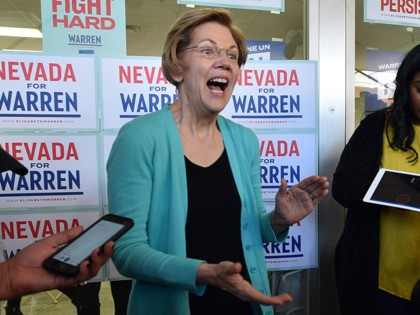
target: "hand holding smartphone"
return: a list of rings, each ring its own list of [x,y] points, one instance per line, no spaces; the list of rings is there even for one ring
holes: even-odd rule
[[[64,246],[44,261],[43,266],[48,270],[67,276],[74,276],[78,273],[80,264],[89,258],[93,250],[97,248],[101,248],[110,240],[115,241],[130,229],[134,224],[132,219],[112,214],[107,214],[98,220],[81,233],[80,235]]]

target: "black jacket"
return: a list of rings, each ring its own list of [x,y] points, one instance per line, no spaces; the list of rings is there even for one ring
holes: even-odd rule
[[[333,177],[332,192],[334,199],[347,209],[345,226],[337,245],[335,255],[336,280],[342,314],[360,315],[365,314],[376,314],[376,293],[378,289],[379,257],[380,206],[363,202],[363,198],[380,167],[383,144],[383,133],[385,125],[385,109],[373,113],[364,118],[356,129],[343,151]]]

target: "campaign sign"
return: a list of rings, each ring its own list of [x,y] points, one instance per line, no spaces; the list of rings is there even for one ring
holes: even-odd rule
[[[316,128],[316,116],[318,105],[317,87],[316,62],[310,61],[249,61],[240,72],[236,86],[226,107],[220,114],[250,128]]]
[[[175,87],[164,77],[161,66],[161,58],[155,57],[139,57],[135,58],[129,58],[119,59],[103,58],[101,64],[102,92],[103,114],[103,129],[113,130],[118,129],[124,124],[134,118],[143,115],[156,111],[173,102],[177,99],[177,93]]]
[[[365,0],[364,3],[364,21],[367,22],[388,24],[397,25],[401,25],[412,26],[416,27],[420,26],[420,5],[418,1],[377,0]]]
[[[71,135],[66,134],[46,135],[0,135],[0,146],[29,169],[29,173],[23,176],[8,171],[0,174],[0,209],[41,207],[78,206],[97,206],[101,205],[99,198],[98,159],[97,139],[95,135]]]
[[[263,246],[265,253],[266,266],[269,271],[284,270],[299,269],[316,268],[318,264],[318,258],[317,254],[318,250],[317,227],[317,213],[314,211],[304,219],[290,227],[288,235],[284,241],[280,243],[264,243]]]
[[[38,240],[80,225],[86,228],[100,217],[99,211],[84,211],[86,212],[40,213],[14,213],[12,214],[4,212],[0,213],[0,240],[2,244],[0,255],[0,261],[8,260],[18,253],[22,249]],[[100,279],[102,275],[100,271],[95,278]]]
[[[70,54],[86,54],[122,56],[126,56],[126,43],[125,0],[97,0],[93,1],[55,0],[41,0],[42,12],[43,47],[45,52]]]
[[[104,200],[103,203],[106,208],[108,206],[107,195],[107,179],[106,166],[113,143],[115,140],[117,136],[116,134],[104,134],[102,139],[103,141],[103,157],[104,161],[103,166],[103,173],[104,177],[103,182],[102,188],[103,186],[103,191],[102,195]]]
[[[393,97],[395,89],[395,85],[394,81],[396,76],[397,71],[406,52],[396,51],[391,51],[372,49],[367,48],[366,51],[366,57],[365,66],[366,70],[358,70],[369,83],[370,84],[366,84],[366,89],[360,93],[361,98],[364,99],[365,109],[364,114],[366,115],[372,112],[388,106],[393,102]]]
[[[94,59],[89,57],[63,57],[34,54],[6,54],[0,53],[0,124],[3,130],[8,129],[18,130],[33,129],[96,130],[99,126],[97,115]]]
[[[309,176],[316,174],[317,170],[317,166],[316,138],[315,134],[300,134],[270,133],[268,134],[257,134],[260,143],[261,173],[261,179],[262,195],[264,200],[274,200],[276,194],[280,186],[282,177],[288,181],[288,187],[298,184],[303,179]]]
[[[247,61],[257,61],[278,60],[286,60],[285,53],[285,43],[280,41],[258,40],[247,40],[247,46],[248,52]]]

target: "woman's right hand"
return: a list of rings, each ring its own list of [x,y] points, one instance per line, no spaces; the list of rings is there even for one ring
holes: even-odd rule
[[[282,305],[292,300],[291,296],[286,293],[275,296],[268,296],[259,291],[251,285],[251,283],[245,280],[240,273],[242,269],[242,264],[224,261],[217,264],[208,264],[204,263],[200,265],[197,274],[197,283],[217,286],[223,290],[230,292],[242,300],[267,305]]]

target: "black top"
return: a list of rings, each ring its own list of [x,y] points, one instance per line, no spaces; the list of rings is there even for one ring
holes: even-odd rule
[[[241,262],[243,266],[242,271],[246,273],[246,269],[242,247],[240,226],[241,216],[241,202],[229,163],[226,149],[219,159],[212,165],[208,167],[202,167],[195,164],[185,158],[188,190],[188,212],[186,226],[186,235],[187,257],[204,260],[209,263],[218,263],[222,261]],[[241,301],[233,295],[214,286],[208,285],[202,297],[189,293],[190,310],[192,315],[216,314],[220,315],[227,314],[232,315],[236,314],[241,315],[252,314],[250,303]],[[245,273],[244,278],[249,279]]]
[[[336,279],[342,315],[353,314],[377,314],[376,305],[376,296],[378,288],[379,256],[380,216],[381,206],[363,202],[363,198],[380,167],[383,144],[383,134],[385,123],[385,110],[381,110],[369,115],[363,120],[353,134],[343,151],[333,177],[332,188],[332,195],[342,206],[348,209],[344,229],[337,245],[335,253],[335,265]]]

